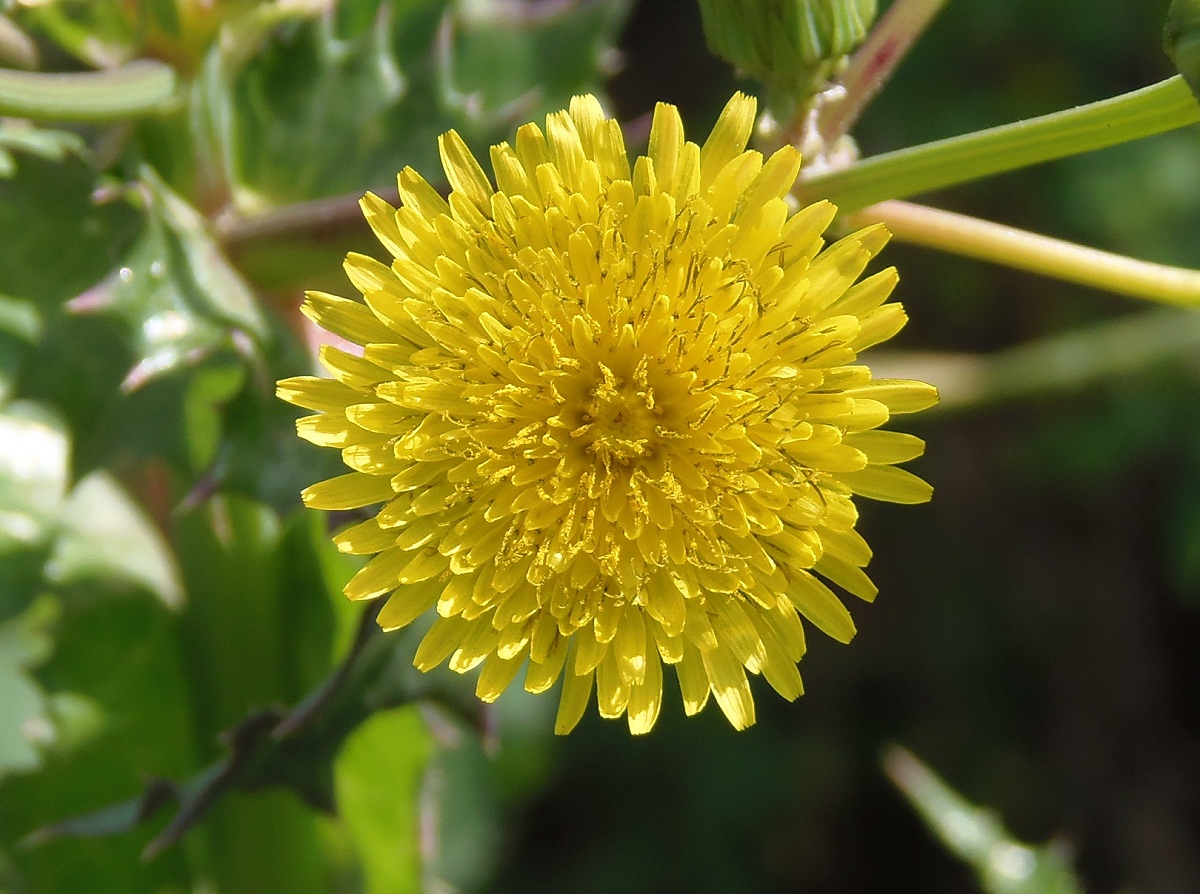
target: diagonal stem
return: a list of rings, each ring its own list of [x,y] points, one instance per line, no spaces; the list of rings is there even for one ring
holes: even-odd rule
[[[885,84],[898,64],[948,0],[897,0],[876,24],[863,44],[854,54],[839,80],[840,96],[822,107],[818,114],[817,129],[823,146],[832,146],[851,129],[869,103]]]
[[[1182,77],[1178,76],[1120,96],[1036,118],[875,156],[840,170],[802,174],[795,193],[805,203],[826,197],[847,212],[888,199],[902,198],[1063,157],[1084,153],[1200,122],[1200,106]]]
[[[856,228],[882,221],[899,241],[938,249],[1116,293],[1168,304],[1200,307],[1200,271],[1146,262],[980,219],[903,201],[885,201],[848,216]]]

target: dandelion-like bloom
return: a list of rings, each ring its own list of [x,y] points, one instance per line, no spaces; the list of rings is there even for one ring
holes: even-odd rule
[[[755,100],[739,94],[730,101],[703,147],[685,140],[677,109],[660,103],[654,115],[648,155],[629,165],[621,131],[590,95],[547,117],[545,131],[530,123],[490,151],[497,189],[453,130],[440,138],[449,201],[409,168],[399,174],[400,209],[367,194],[365,216],[393,259],[389,265],[352,253],[345,268],[366,303],[311,292],[304,310],[318,325],[363,348],[361,356],[327,345],[320,356],[333,378],[296,377],[279,383],[282,398],[318,413],[297,421],[301,437],[339,450],[352,472],[308,487],[302,498],[311,508],[343,510],[382,504],[372,516],[335,536],[344,552],[373,556],[345,588],[351,600],[387,598],[377,618],[385,630],[403,627],[433,609],[437,616],[413,659],[422,671],[444,662],[460,673],[481,665],[476,694],[493,701],[525,666],[524,688],[538,694],[564,678],[555,731],[565,734],[579,722],[594,685],[603,717],[627,716],[632,733],[648,732],[660,712],[664,664],[675,668],[686,714],[699,712],[711,694],[736,729],[752,725],[756,715],[746,671],[761,675],[789,701],[803,692],[797,664],[806,650],[802,617],[843,643],[856,631],[849,613],[824,580],[869,601],[877,592],[863,570],[872,553],[856,529],[854,494],[902,503],[927,501],[930,486],[894,465],[920,455],[924,443],[911,435],[877,430],[892,414],[924,409],[936,401],[934,388],[918,382],[874,379],[855,354],[895,334],[907,319],[898,303],[884,304],[897,278],[892,268],[855,283],[888,236],[876,225],[825,247],[821,237],[836,209],[821,201],[790,216],[786,197],[800,170],[798,151],[785,146],[767,160],[746,148],[755,116]]]

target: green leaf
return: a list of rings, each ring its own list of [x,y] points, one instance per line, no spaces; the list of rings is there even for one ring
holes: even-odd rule
[[[88,2],[63,2],[41,3],[24,10],[23,20],[33,30],[40,30],[66,51],[92,67],[109,68],[129,60],[134,50],[135,35],[133,26],[126,14],[122,0],[88,0]]]
[[[420,802],[422,781],[434,747],[418,708],[405,707],[377,713],[362,724],[345,742],[334,764],[334,776],[337,807],[364,870],[366,894],[388,894],[400,891],[414,891],[422,889],[420,842]]]
[[[463,3],[456,17],[452,55],[453,89],[471,105],[496,110],[517,102],[535,110],[564,108],[575,93],[594,92],[612,68],[612,50],[631,4],[624,0],[599,0],[601,2],[552,4],[543,9],[517,8],[505,2]]]
[[[10,151],[18,151],[50,161],[62,161],[72,154],[83,158],[86,152],[86,146],[79,134],[69,131],[35,127],[25,120],[0,120],[0,150],[6,154]],[[12,171],[0,173],[0,176],[11,176],[15,171],[15,165]]]
[[[268,331],[254,295],[209,236],[202,216],[172,192],[151,169],[144,168],[141,175],[148,202],[145,228],[121,264],[103,283],[73,301],[71,307],[78,312],[105,312],[120,318],[127,325],[138,360],[122,385],[126,391],[136,390],[155,378],[190,367],[222,348],[249,354]]]
[[[37,341],[42,331],[41,317],[32,303],[0,295],[0,407],[11,398],[14,383],[31,343]]]
[[[1172,0],[1168,13],[1168,19],[1164,32],[1164,48],[1199,100],[1200,98],[1200,0]]]
[[[16,402],[0,411],[0,558],[17,549],[27,549],[45,543],[55,530],[65,495],[69,472],[69,446],[67,434],[60,420],[44,407],[26,402]]]
[[[242,206],[250,208],[262,202],[288,202],[362,189],[365,184],[391,183],[410,144],[424,145],[423,159],[436,158],[435,138],[440,117],[431,105],[431,90],[418,88],[400,69],[409,62],[392,44],[393,26],[409,42],[418,42],[419,54],[427,53],[446,4],[443,0],[406,3],[385,2],[368,30],[344,39],[336,34],[332,17],[277,32],[262,51],[250,61],[231,87],[234,94],[232,128],[233,166]]]
[[[62,302],[89,288],[109,272],[136,232],[140,216],[124,201],[98,205],[92,200],[96,175],[82,160],[70,156],[60,164],[32,156],[23,159],[14,177],[0,181],[0,270],[4,271],[3,291],[9,296],[34,302],[42,311],[56,310]]]
[[[9,777],[0,791],[0,841],[12,842],[61,817],[84,813],[127,798],[142,787],[147,777],[176,776],[195,764],[193,731],[188,712],[189,684],[180,671],[182,645],[177,617],[152,600],[123,598],[96,588],[91,599],[64,601],[54,654],[38,671],[47,689],[73,693],[75,717],[55,716],[57,697],[48,706],[48,718],[59,723],[56,756],[51,770]],[[153,832],[148,829],[129,836],[101,841],[64,841],[12,852],[14,862],[24,881],[23,891],[115,891],[144,894],[169,890],[192,890],[199,880],[188,868],[183,854],[167,854],[147,865],[140,858],[140,851]]]
[[[433,760],[433,772],[441,781],[435,795],[426,805],[425,822],[432,831],[432,845],[426,855],[428,875],[452,890],[469,891],[482,889],[497,864],[502,842],[501,815],[491,759],[485,751],[480,728],[466,725],[463,718],[441,711],[431,711],[429,723],[437,736],[439,748]],[[484,710],[491,712],[493,706],[486,706]]]
[[[1039,847],[1029,846],[1013,838],[994,813],[971,804],[948,786],[910,752],[894,746],[884,755],[884,767],[892,781],[909,800],[932,831],[951,852],[974,870],[982,888],[988,894],[1082,894],[1083,890],[1072,869],[1065,847],[1054,843]]]
[[[219,494],[178,518],[175,539],[190,601],[185,621],[189,678],[196,682],[192,703],[200,742],[213,742],[218,733],[239,723],[253,707],[296,703],[330,668],[331,622],[328,594],[317,580],[300,587],[284,563],[300,561],[283,546],[287,541],[280,519],[264,505],[242,497]],[[319,853],[313,816],[293,795],[274,795],[267,799],[221,799],[207,825],[219,858],[213,869],[221,890],[262,890],[274,872],[273,888],[298,892],[322,890],[320,874],[310,862]],[[320,768],[330,759],[312,741],[285,760],[277,755],[286,744],[267,736],[255,754],[276,755],[246,767],[245,787],[284,780],[313,801],[327,800],[328,783]],[[325,660],[318,666],[315,656],[323,653]]]
[[[34,305],[30,302],[0,294],[0,333],[13,336],[29,343],[35,342],[42,333],[41,317]]]
[[[190,468],[197,471],[207,468],[213,463],[223,434],[223,407],[246,386],[246,369],[239,365],[207,364],[199,370],[189,383],[183,400],[183,421],[185,428],[186,446]]]
[[[43,662],[51,650],[51,630],[59,615],[57,604],[50,597],[42,597],[30,605],[23,613],[0,624],[0,709],[0,779],[13,772],[29,772],[41,764],[41,748],[53,740],[54,728],[48,715],[45,697],[38,685],[26,672]]]
[[[172,554],[153,523],[107,473],[97,471],[87,476],[75,486],[62,511],[62,529],[47,567],[47,576],[55,585],[66,585],[100,579],[113,584],[126,583],[141,586],[157,597],[167,607],[177,610],[183,606],[184,595]]]
[[[154,60],[138,60],[121,66],[94,72],[72,73],[29,72],[0,69],[0,114],[37,120],[68,120],[98,122],[118,121],[168,110],[176,99],[177,78],[174,70],[165,64]]]
[[[291,202],[388,185],[406,163],[434,178],[439,165],[436,137],[449,128],[456,128],[476,148],[511,137],[514,125],[563,106],[573,93],[600,90],[611,46],[629,5],[623,0],[542,5],[536,8],[498,2],[450,3],[445,0],[384,0],[368,25],[363,16],[337,18],[333,14],[274,33],[264,49],[247,64],[234,83],[231,151],[239,206],[252,213],[260,204]]]

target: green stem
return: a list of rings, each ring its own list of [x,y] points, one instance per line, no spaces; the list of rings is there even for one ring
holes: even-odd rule
[[[841,170],[801,176],[796,193],[803,202],[827,198],[848,212],[888,199],[900,198],[973,180],[1043,162],[1099,149],[1199,122],[1200,106],[1182,77],[1177,76],[1154,85],[1113,98],[1035,118],[872,157]]]
[[[1200,307],[1200,271],[1146,262],[991,222],[933,208],[900,201],[887,201],[869,207],[849,216],[851,225],[859,227],[878,222],[883,222],[899,241],[942,250],[1116,293],[1163,303]]]
[[[850,130],[868,104],[885,84],[893,71],[913,44],[948,0],[896,0],[871,31],[865,42],[854,54],[839,80],[841,95],[821,108],[818,114],[817,129],[823,145],[829,148]]]
[[[158,61],[140,60],[112,69],[80,73],[49,73],[0,70],[0,114],[40,120],[115,121],[162,111],[170,106],[175,97],[177,78],[172,68]]]
[[[1122,377],[1154,366],[1191,361],[1200,347],[1200,315],[1191,310],[1163,308],[1136,315],[1125,316],[1084,329],[1035,341],[989,355],[922,352],[880,352],[872,357],[871,367],[875,376],[919,379],[939,388],[940,402],[930,413],[952,412],[977,408],[997,403],[1079,391],[1101,381]]]

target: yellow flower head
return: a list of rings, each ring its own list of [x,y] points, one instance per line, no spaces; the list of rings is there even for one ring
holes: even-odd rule
[[[421,671],[445,661],[458,673],[482,665],[476,693],[493,701],[525,666],[524,688],[538,694],[564,678],[555,731],[565,734],[579,722],[594,684],[602,717],[627,716],[632,733],[648,732],[661,710],[664,663],[674,668],[689,716],[713,696],[735,728],[748,727],[756,717],[746,671],[761,675],[789,701],[803,692],[797,665],[806,648],[801,616],[841,642],[855,634],[850,614],[821,578],[869,601],[877,591],[862,570],[872,553],[857,531],[853,494],[899,502],[927,501],[930,486],[894,466],[923,452],[919,438],[878,429],[892,414],[924,409],[937,400],[933,387],[917,382],[874,379],[855,354],[895,334],[907,319],[898,303],[884,304],[898,277],[892,268],[855,282],[889,236],[882,227],[867,228],[828,246],[820,238],[836,210],[822,201],[789,216],[787,196],[801,166],[798,152],[786,146],[767,160],[745,148],[755,119],[755,100],[739,94],[729,102],[704,146],[685,141],[677,109],[661,103],[655,111],[648,154],[630,167],[620,128],[591,96],[576,97],[569,107],[490,150],[497,189],[455,131],[440,138],[449,201],[410,168],[399,174],[399,210],[368,193],[362,207],[392,263],[351,253],[345,266],[364,303],[311,292],[304,310],[318,325],[363,348],[362,356],[325,346],[320,357],[334,379],[303,377],[280,382],[280,397],[318,413],[297,421],[301,437],[340,450],[351,472],[306,489],[306,505],[338,511],[381,503],[375,515],[335,536],[342,551],[373,556],[345,588],[351,600],[387,598],[378,618],[384,629],[402,628],[433,608],[438,615],[414,657]]]

